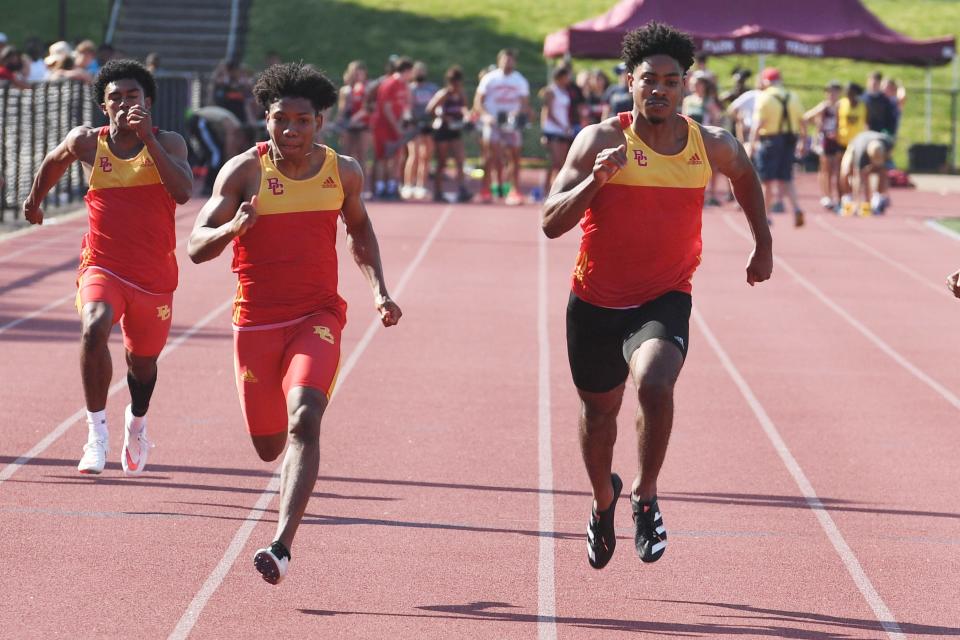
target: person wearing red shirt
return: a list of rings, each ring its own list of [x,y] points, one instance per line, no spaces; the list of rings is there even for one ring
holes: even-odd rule
[[[260,75],[252,92],[264,111],[269,139],[230,160],[219,173],[212,195],[199,214],[189,242],[188,254],[195,263],[211,260],[232,244],[238,285],[233,315],[236,383],[246,424],[259,457],[266,461],[276,460],[290,440],[282,467],[279,516],[274,542],[256,552],[253,565],[266,581],[276,585],[286,574],[292,543],[316,482],[319,468],[319,439],[321,420],[333,390],[340,361],[340,335],[346,320],[346,304],[337,292],[337,220],[343,221],[351,254],[370,284],[383,326],[397,325],[402,313],[388,293],[383,276],[377,240],[362,200],[363,175],[359,162],[313,141],[323,122],[322,112],[335,104],[337,92],[328,78],[300,62],[271,66]]]
[[[390,199],[398,199],[404,161],[403,153],[398,153],[404,146],[401,141],[405,133],[405,123],[409,116],[411,99],[409,85],[413,70],[413,63],[409,58],[401,57],[396,63],[393,73],[382,81],[376,89],[376,105],[372,120],[374,144],[374,175],[375,183],[374,196]]]
[[[124,339],[131,401],[125,412],[126,429],[121,461],[126,474],[142,473],[151,445],[146,437],[146,414],[157,377],[157,360],[167,340],[172,316],[172,298],[178,279],[174,222],[175,206],[189,200],[193,184],[185,142],[179,134],[153,128],[150,110],[157,91],[153,77],[138,61],[114,59],[101,69],[94,84],[94,96],[110,123],[103,128],[77,127],[43,160],[23,207],[24,217],[32,224],[43,224],[44,214],[41,206],[46,195],[75,160],[80,160],[90,183],[85,199],[89,215],[89,231],[84,235],[78,278],[77,306],[81,316],[81,371],[87,411],[88,437],[78,469],[81,473],[100,474],[104,468],[108,439],[105,409],[112,373],[108,339],[113,325],[120,321]]]
[[[653,22],[624,36],[623,53],[634,109],[586,128],[578,135],[543,207],[542,229],[548,237],[556,238],[580,224],[583,234],[574,270],[567,312],[567,343],[572,374],[581,403],[579,443],[595,497],[588,527],[588,561],[597,570],[608,563],[615,549],[614,512],[623,483],[611,470],[619,410],[627,376],[632,376],[638,390],[639,408],[636,418],[638,442],[638,467],[631,494],[637,552],[643,562],[656,562],[665,550],[667,537],[657,499],[657,482],[673,423],[673,389],[687,354],[693,274],[700,262],[704,191],[714,170],[731,179],[736,197],[746,215],[756,243],[747,263],[746,278],[749,285],[769,279],[772,269],[772,241],[766,221],[762,189],[743,147],[723,128],[701,125],[678,113],[686,73],[695,60],[692,38],[666,25]]]

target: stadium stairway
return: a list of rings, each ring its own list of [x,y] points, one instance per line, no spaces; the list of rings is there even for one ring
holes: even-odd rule
[[[219,62],[228,56],[231,22],[231,12],[235,2],[237,11],[234,57],[241,57],[244,49],[250,0],[115,0],[119,5],[112,41],[113,46],[127,56],[142,59],[150,52],[156,52],[160,57],[162,70],[168,72],[191,72],[209,74]]]

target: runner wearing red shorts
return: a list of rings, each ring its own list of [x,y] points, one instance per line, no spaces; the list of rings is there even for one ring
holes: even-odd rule
[[[262,73],[254,88],[255,97],[265,110],[269,140],[230,160],[219,175],[212,196],[201,211],[189,242],[189,254],[196,264],[217,257],[231,243],[234,249],[233,268],[239,280],[233,316],[236,382],[247,427],[258,455],[267,462],[276,459],[290,440],[282,468],[279,518],[274,542],[256,553],[253,564],[265,580],[276,585],[286,574],[292,542],[316,482],[319,466],[319,438],[321,419],[333,391],[340,360],[340,338],[347,306],[337,292],[337,218],[343,220],[351,253],[369,282],[384,326],[397,324],[402,312],[389,297],[383,277],[377,240],[361,198],[364,177],[357,161],[312,141],[322,125],[322,111],[335,104],[337,91],[326,77],[301,63],[273,65]]]
[[[107,341],[113,324],[121,322],[128,369],[127,380],[132,402],[125,409],[125,436],[121,459],[122,469],[130,475],[143,472],[151,445],[146,436],[146,415],[157,377],[157,360],[167,340],[171,322],[173,293],[178,283],[174,218],[176,204],[188,201],[192,188],[192,173],[187,162],[186,144],[179,134],[153,128],[149,110],[156,93],[155,81],[147,69],[133,60],[116,60],[104,65],[94,83],[94,95],[110,123],[103,128],[76,127],[44,160],[22,209],[27,220],[33,224],[43,224],[42,201],[75,159],[81,161],[90,186],[85,198],[89,214],[89,231],[84,235],[78,278],[77,307],[82,320],[81,371],[87,411],[88,437],[78,469],[82,473],[101,474],[109,444],[105,408],[113,369]]]
[[[371,120],[374,143],[374,196],[390,199],[399,199],[399,183],[402,177],[402,169],[404,165],[404,156],[400,152],[405,147],[401,141],[404,136],[405,121],[410,114],[411,100],[409,84],[413,71],[413,63],[409,58],[401,57],[397,62],[393,72],[378,85],[376,91],[376,108]]]
[[[593,490],[594,503],[588,526],[588,559],[593,568],[604,568],[615,550],[614,511],[623,483],[611,470],[617,428],[616,421],[628,375],[632,376],[638,390],[639,408],[636,418],[638,442],[638,467],[631,494],[637,552],[643,562],[656,562],[664,552],[667,539],[657,500],[657,479],[664,460],[673,420],[673,390],[688,350],[692,279],[701,257],[701,223],[705,188],[714,170],[728,176],[757,243],[745,269],[749,285],[769,279],[772,269],[772,246],[760,183],[741,145],[723,128],[702,126],[677,113],[686,74],[695,57],[691,37],[662,24],[651,23],[624,36],[623,49],[634,110],[584,128],[575,141],[543,207],[543,230],[548,237],[558,237],[580,224],[583,230],[567,312],[567,342],[571,370],[581,403],[579,427],[582,453]]]

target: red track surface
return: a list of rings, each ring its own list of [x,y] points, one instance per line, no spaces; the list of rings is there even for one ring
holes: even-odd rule
[[[925,229],[921,221],[956,207],[944,196],[898,191],[891,216],[848,220],[814,213],[801,231],[779,216],[774,228],[776,264],[773,281],[751,289],[743,280],[749,244],[742,217],[731,209],[706,211],[704,262],[696,278],[690,355],[678,387],[676,424],[659,490],[671,547],[658,564],[642,566],[632,549],[632,526],[626,498],[618,508],[619,548],[608,569],[596,573],[586,563],[585,527],[591,499],[576,440],[577,405],[565,360],[564,311],[577,234],[548,243],[540,238],[537,208],[371,204],[389,283],[405,312],[399,328],[377,331],[369,292],[346,253],[341,252],[341,291],[351,305],[340,387],[323,423],[321,479],[296,541],[289,576],[278,588],[265,584],[251,567],[252,553],[274,533],[277,503],[271,484],[276,466],[258,461],[242,425],[232,374],[228,301],[235,287],[227,256],[198,268],[182,255],[173,331],[150,413],[151,436],[158,444],[143,477],[126,478],[118,467],[125,399],[119,335],[113,337],[116,389],[108,404],[112,440],[108,468],[101,477],[78,476],[75,467],[85,435],[77,358],[79,321],[72,306],[74,270],[83,217],[0,241],[0,510],[3,574],[0,578],[0,636],[14,638],[554,638],[679,637],[870,638],[960,636],[960,447],[956,321],[960,307],[940,283],[958,262],[960,243]],[[627,479],[635,466],[634,401],[627,397],[614,466]],[[184,240],[200,203],[180,208],[179,237]]]

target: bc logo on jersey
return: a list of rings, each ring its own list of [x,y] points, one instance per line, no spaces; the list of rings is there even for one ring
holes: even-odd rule
[[[112,172],[112,165],[108,157],[104,156],[99,157],[100,163],[100,167],[103,172]]]
[[[634,149],[634,156],[638,166],[643,167],[647,166],[648,162],[647,158],[644,153],[641,149]]]
[[[271,191],[275,195],[282,195],[284,192],[284,186],[278,178],[271,177],[267,179],[267,186]]]

